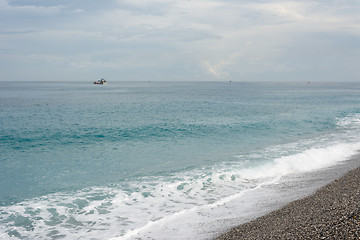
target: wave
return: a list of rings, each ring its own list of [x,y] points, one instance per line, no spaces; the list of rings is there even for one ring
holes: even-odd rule
[[[360,143],[342,143],[323,148],[312,148],[296,154],[282,157],[274,159],[274,161],[263,165],[259,167],[247,169],[242,169],[240,175],[249,179],[255,179],[269,177],[281,176],[294,173],[305,172],[316,170],[323,168],[329,167],[338,163],[342,161],[346,161],[350,157],[356,154],[360,148]]]
[[[347,129],[359,129],[360,127],[360,113],[354,113],[352,114],[348,114],[347,116],[340,118],[337,119],[336,123],[339,127]]]
[[[81,239],[90,232],[95,239],[114,238],[119,237],[123,238],[145,233],[150,229],[165,225],[171,221],[181,225],[184,217],[193,216],[195,220],[207,215],[207,211],[227,203],[242,196],[245,192],[253,190],[271,182],[277,181],[283,176],[294,173],[313,171],[331,166],[348,159],[357,153],[360,148],[360,143],[340,143],[321,148],[310,148],[294,154],[281,156],[265,161],[253,161],[260,156],[248,156],[253,159],[250,161],[238,156],[238,162],[229,165],[225,163],[213,167],[194,170],[165,177],[144,177],[137,180],[101,188],[90,188],[75,192],[54,194],[36,198],[13,205],[0,208],[0,236],[4,238],[8,236],[42,239],[61,237],[68,239]],[[282,146],[274,149],[283,150],[294,146]]]
[[[147,124],[139,126],[125,127],[110,127],[102,126],[86,127],[82,128],[78,127],[67,127],[65,126],[60,129],[55,128],[51,129],[47,128],[16,130],[4,130],[0,131],[0,141],[10,146],[15,149],[24,149],[48,146],[52,147],[60,145],[61,146],[71,144],[87,145],[102,142],[116,142],[120,143],[137,142],[166,141],[177,140],[185,138],[196,138],[214,136],[218,135],[223,137],[232,134],[251,134],[255,131],[260,132],[269,131],[269,124],[264,122],[238,123],[218,123],[170,123]]]

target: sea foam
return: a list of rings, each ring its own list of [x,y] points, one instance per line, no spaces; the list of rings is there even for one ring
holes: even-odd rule
[[[290,155],[276,158],[264,164],[246,167],[242,164],[226,165],[205,169],[191,171],[169,177],[146,178],[136,181],[111,187],[85,189],[81,191],[68,193],[59,193],[29,200],[11,206],[1,207],[1,228],[2,236],[20,236],[39,239],[62,237],[66,239],[83,239],[89,231],[95,239],[111,238],[116,239],[131,239],[135,236],[162,236],[175,231],[173,227],[185,228],[188,236],[181,235],[179,239],[189,237],[193,234],[198,234],[196,228],[191,228],[207,221],[213,221],[211,212],[216,212],[216,208],[223,208],[232,201],[241,198],[246,192],[255,190],[265,185],[279,181],[281,177],[289,174],[313,171],[331,166],[348,159],[360,150],[360,143],[341,143],[321,148],[312,148]]]

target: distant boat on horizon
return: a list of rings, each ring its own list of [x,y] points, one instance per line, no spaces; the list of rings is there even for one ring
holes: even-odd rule
[[[98,84],[102,85],[107,84],[107,81],[103,78],[102,78],[97,81],[93,82],[93,84]]]

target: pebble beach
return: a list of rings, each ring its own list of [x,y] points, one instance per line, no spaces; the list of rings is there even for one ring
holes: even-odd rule
[[[282,208],[262,217],[234,228],[215,239],[218,240],[249,239],[360,239],[360,168],[352,170],[342,177],[321,188],[312,195],[290,203]]]

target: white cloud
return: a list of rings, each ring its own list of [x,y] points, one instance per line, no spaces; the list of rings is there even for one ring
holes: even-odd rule
[[[345,53],[346,45],[343,41],[352,41],[352,49],[359,47],[358,39],[346,40],[352,37],[357,39],[360,34],[360,3],[352,1],[344,2],[332,1],[288,1],[268,0],[264,1],[202,0],[150,0],[146,1],[134,0],[124,0],[96,3],[81,1],[65,6],[58,0],[52,1],[53,6],[34,6],[35,1],[26,6],[13,6],[10,1],[0,0],[0,21],[1,33],[0,49],[11,49],[18,54],[38,56],[61,56],[70,68],[83,69],[91,68],[120,70],[136,68],[145,72],[156,71],[165,75],[177,70],[190,78],[194,75],[206,79],[210,76],[215,79],[256,78],[257,75],[276,76],[280,73],[303,74],[300,70],[313,71],[318,63],[325,60],[326,51],[331,52],[346,63],[350,57]],[[337,68],[344,68],[340,62]]]
[[[74,9],[76,10],[72,10],[71,13],[77,14],[78,13],[82,13],[86,12],[82,9]]]
[[[20,5],[22,6],[13,5],[9,4],[9,1],[5,0],[0,0],[0,11],[7,12],[11,12],[23,14],[42,15],[50,15],[55,14],[61,12],[64,7],[65,6],[60,5],[47,7],[43,6],[29,5]]]
[[[226,79],[230,77],[230,73],[228,72],[233,66],[237,65],[240,57],[241,59],[241,54],[237,53],[232,53],[231,55],[226,58],[228,59],[221,59],[219,62],[215,63],[211,63],[208,61],[204,61],[204,65],[208,70],[208,71],[213,77],[221,79]]]
[[[301,2],[289,2],[285,1],[287,2],[279,2],[261,3],[255,4],[253,5],[255,9],[257,9],[261,11],[266,11],[273,14],[278,17],[281,17],[287,19],[293,19],[300,20],[305,18],[306,14],[306,9],[307,3]]]

